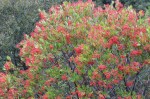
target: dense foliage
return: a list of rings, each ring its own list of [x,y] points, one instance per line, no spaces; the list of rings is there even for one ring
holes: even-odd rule
[[[53,5],[58,4],[62,4],[63,1],[66,1],[75,2],[79,0],[1,0],[0,3],[0,43],[0,67],[2,67],[4,62],[6,61],[6,57],[4,57],[8,55],[11,56],[12,60],[15,65],[20,66],[20,60],[18,55],[18,51],[14,46],[23,38],[23,34],[28,34],[32,31],[35,26],[36,21],[40,20],[39,19],[37,15],[38,15],[38,9],[44,10],[48,11],[48,7],[49,8]],[[126,6],[132,5],[137,11],[141,9],[146,10],[150,4],[149,0],[121,0],[122,3]],[[93,0],[96,4],[97,5],[103,5],[108,3],[109,5],[113,0]],[[87,0],[83,0],[85,1]]]
[[[115,6],[106,4],[104,9],[100,7],[96,7],[92,0],[86,2],[79,1],[75,3],[71,3],[65,2],[61,5],[52,6],[47,13],[42,10],[39,14],[40,20],[36,24],[34,31],[30,33],[30,36],[24,34],[24,38],[17,46],[20,50],[19,54],[21,58],[25,63],[23,69],[16,68],[9,58],[4,66],[5,72],[0,74],[0,96],[4,98],[9,98],[16,97],[25,99],[29,98],[58,99],[65,98],[69,99],[74,98],[96,98],[103,99],[107,98],[130,99],[136,99],[148,98],[148,90],[149,79],[150,51],[150,18],[145,18],[143,10],[139,11],[138,13],[130,7],[126,8],[117,0]]]

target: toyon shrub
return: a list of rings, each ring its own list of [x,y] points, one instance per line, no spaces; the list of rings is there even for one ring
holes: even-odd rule
[[[138,13],[130,7],[125,9],[122,4],[117,0],[115,2],[115,7],[113,5],[107,5],[103,8],[94,6],[96,5],[90,0],[83,2],[80,0],[74,3],[65,2],[61,5],[54,6],[50,8],[48,13],[41,11],[39,15],[40,21],[36,23],[36,26],[33,32],[29,35],[25,35],[24,38],[17,46],[20,50],[19,54],[22,60],[25,64],[23,69],[15,68],[14,67],[10,60],[4,66],[6,72],[0,73],[0,96],[4,99],[77,99],[140,99],[145,98],[148,93],[148,89],[147,87],[149,82],[148,73],[150,62],[150,22],[144,16],[143,10]]]

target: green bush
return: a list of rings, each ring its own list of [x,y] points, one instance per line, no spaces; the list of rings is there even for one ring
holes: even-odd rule
[[[0,90],[2,98],[16,97],[23,98],[28,98],[59,99],[63,98],[72,99],[72,98],[79,99],[79,98],[84,99],[90,98],[99,99],[114,98],[123,99],[121,98],[130,99],[137,99],[148,98],[148,91],[147,87],[149,83],[149,78],[150,52],[150,23],[146,17],[144,17],[144,13],[142,9],[137,14],[135,10],[130,7],[124,8],[120,2],[116,2],[115,8],[111,5],[105,5],[105,9],[103,9],[99,6],[100,7],[95,7],[93,2],[89,0],[86,2],[78,1],[80,2],[72,3],[65,2],[61,5],[57,5],[50,8],[49,12],[41,11],[39,14],[40,18],[39,22],[37,22],[33,32],[30,33],[30,36],[25,34],[24,38],[17,46],[20,50],[19,54],[21,58],[25,63],[25,67],[24,70],[19,70],[19,68],[13,68],[15,67],[11,62],[10,57],[4,66],[5,72],[0,74]]]
[[[17,43],[23,39],[23,34],[28,34],[33,31],[34,26],[35,28],[35,23],[40,19],[37,17],[38,13],[38,9],[44,10],[48,11],[49,7],[50,7],[53,5],[60,4],[64,1],[66,1],[75,2],[79,0],[1,0],[0,3],[0,22],[1,20],[0,27],[0,65],[3,66],[3,64],[6,60],[6,56],[8,55],[11,56],[13,63],[18,66],[20,63],[18,54],[18,50],[14,47]],[[132,5],[133,7],[137,9],[137,10],[142,9],[144,10],[150,6],[150,2],[147,0],[121,0],[122,3],[126,6]],[[107,3],[112,3],[110,2],[114,0],[93,0],[96,4],[97,5],[103,5]],[[83,0],[85,1],[87,0]]]

